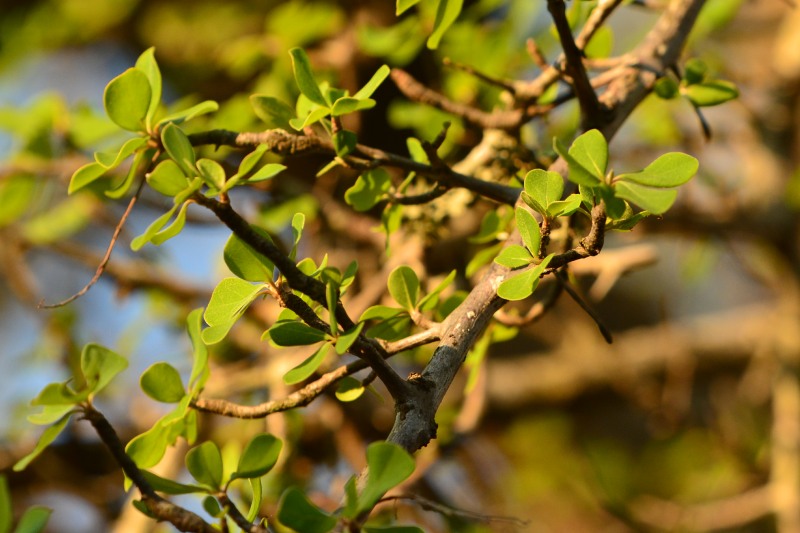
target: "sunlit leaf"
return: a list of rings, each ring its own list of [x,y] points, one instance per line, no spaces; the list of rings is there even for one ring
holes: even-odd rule
[[[284,384],[293,385],[304,381],[314,374],[323,362],[331,346],[329,343],[322,343],[314,353],[298,365],[287,372],[283,377]]]
[[[96,393],[106,387],[111,380],[128,366],[128,361],[124,358],[109,349],[97,344],[90,343],[85,346],[82,351],[80,365],[88,390]]]
[[[202,338],[206,344],[213,344],[220,341],[265,287],[263,284],[253,284],[238,278],[225,278],[215,288],[204,314],[204,318],[209,327],[202,331]]]
[[[533,294],[539,283],[540,277],[555,254],[549,254],[541,263],[535,267],[509,277],[500,284],[497,290],[497,294],[502,298],[512,301],[521,300],[526,298]]]
[[[371,79],[354,95],[354,98],[361,99],[370,98],[375,91],[389,75],[391,70],[387,65],[382,65],[373,75]]]
[[[233,274],[242,279],[255,282],[272,280],[273,276],[274,266],[272,262],[264,256],[256,251],[248,244],[243,241],[233,232],[224,246],[223,257],[226,264]],[[272,239],[267,231],[253,226],[252,229],[266,240],[272,243]]]
[[[276,345],[281,346],[297,346],[308,345],[325,340],[328,336],[326,333],[301,322],[297,321],[277,321],[269,330],[269,336]]]
[[[153,189],[162,194],[168,196],[175,196],[187,188],[189,182],[181,168],[171,159],[166,159],[158,164],[153,171],[146,175],[147,182]]]
[[[19,521],[15,530],[15,533],[39,533],[45,530],[49,519],[52,513],[51,509],[40,506],[34,506],[26,509]]]
[[[14,464],[13,469],[16,472],[24,470],[28,464],[41,454],[61,433],[65,428],[72,415],[71,413],[64,416],[56,423],[46,429],[42,434],[35,448],[27,455]]]
[[[265,475],[277,462],[282,446],[281,440],[270,434],[259,434],[249,441],[241,455],[235,472],[231,475],[231,479],[242,478],[256,478]]]
[[[186,494],[208,492],[207,488],[196,485],[184,484],[165,478],[147,470],[142,469],[141,473],[145,479],[157,492],[173,495],[179,495]]]
[[[421,0],[396,0],[396,15],[400,15],[411,7],[417,4]]]
[[[644,186],[639,184],[626,181],[620,181],[615,186],[616,196],[637,205],[653,214],[661,214],[667,211],[672,205],[677,197],[677,189],[661,189]]]
[[[152,90],[147,75],[139,69],[129,68],[123,73],[110,81],[104,92],[104,105],[109,118],[120,127],[129,131],[145,131],[144,121],[151,103]]]
[[[461,11],[463,4],[463,0],[438,0],[437,9],[433,31],[426,42],[429,49],[436,49],[438,46],[444,34],[455,21],[458,17]]]
[[[144,73],[149,82],[151,90],[151,96],[146,116],[146,127],[150,128],[153,119],[161,101],[162,85],[162,79],[160,70],[154,56],[154,46],[142,52],[135,64],[136,68]]]
[[[362,396],[365,389],[360,381],[350,376],[346,376],[339,381],[335,395],[341,402],[349,402],[354,401]]]
[[[291,131],[290,120],[295,119],[295,111],[287,104],[274,97],[260,94],[255,94],[250,97],[250,101],[256,115],[270,128],[278,128]]]
[[[388,277],[388,290],[391,295],[404,309],[411,310],[415,308],[419,300],[419,280],[414,270],[405,265],[401,265],[393,270]]]
[[[186,176],[194,176],[198,174],[195,168],[196,157],[194,149],[185,133],[177,126],[173,123],[169,123],[162,129],[161,136],[164,147],[169,155],[179,166],[183,171]]]
[[[518,230],[522,238],[524,244],[533,256],[538,256],[541,243],[541,230],[534,216],[524,207],[520,206],[515,209],[516,220]]]
[[[622,181],[628,181],[652,187],[667,188],[676,187],[689,181],[697,172],[699,165],[697,159],[684,153],[672,152],[660,156],[643,170],[639,172],[619,175],[616,179]]]
[[[214,101],[208,100],[197,104],[187,109],[173,113],[160,120],[159,124],[180,124],[201,115],[217,111],[219,108],[219,104]]]
[[[140,379],[140,385],[145,394],[157,401],[167,403],[176,403],[180,401],[186,393],[179,372],[171,365],[165,362],[156,362],[145,370]]]
[[[512,244],[502,249],[500,253],[494,260],[497,263],[511,269],[519,268],[530,264],[534,259],[528,249],[522,246]]]
[[[222,459],[219,448],[213,441],[207,441],[198,446],[191,449],[186,455],[185,461],[187,469],[194,479],[204,485],[217,490],[222,485],[222,476],[223,472]]]
[[[289,51],[292,61],[294,76],[299,89],[303,95],[313,102],[325,107],[330,105],[323,95],[314,77],[309,59],[305,52],[302,48],[297,47]]]
[[[415,462],[412,456],[403,449],[394,444],[386,442],[374,442],[368,446],[367,451],[368,476],[364,488],[359,497],[358,506],[358,514],[371,509],[385,493],[407,479],[413,472],[415,468]]]
[[[738,89],[734,83],[724,80],[712,80],[701,83],[690,85],[684,89],[684,93],[695,106],[702,107],[716,106],[737,98],[740,95]]]
[[[365,323],[362,322],[339,336],[336,341],[335,346],[336,353],[340,355],[346,353],[357,339]]]
[[[359,176],[354,185],[345,192],[345,201],[358,211],[367,211],[377,204],[391,188],[391,178],[386,170],[382,168],[378,168],[365,171]]]

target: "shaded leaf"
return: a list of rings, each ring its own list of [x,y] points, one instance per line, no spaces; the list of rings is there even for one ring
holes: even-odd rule
[[[155,245],[160,245],[179,234],[185,225],[187,210],[190,203],[187,201],[182,204],[175,219],[168,227],[157,232],[150,238],[150,242]]]
[[[189,186],[189,182],[181,168],[171,159],[162,160],[146,177],[147,183],[155,190],[160,193],[167,196],[175,196],[184,190]]]
[[[95,181],[105,174],[107,169],[95,161],[84,165],[77,169],[72,175],[68,189],[68,194],[72,194]]]
[[[161,133],[162,143],[168,154],[178,165],[183,171],[186,176],[194,176],[198,173],[195,168],[196,156],[193,148],[186,134],[177,126],[173,123],[169,123],[163,128]]]
[[[502,249],[500,253],[494,260],[497,263],[511,269],[519,268],[530,264],[534,259],[530,252],[523,246],[512,244]]]
[[[233,274],[247,281],[260,282],[272,280],[273,276],[274,266],[272,262],[239,238],[236,234],[232,233],[225,245],[223,253],[224,261]],[[267,231],[261,228],[251,226],[253,230],[271,243],[271,237]]]
[[[186,320],[188,333],[192,344],[192,354],[193,360],[192,369],[188,383],[192,396],[196,396],[202,389],[210,374],[208,362],[208,350],[205,344],[202,340],[201,334],[203,309],[199,308],[191,311],[188,315]]]
[[[61,433],[65,428],[70,419],[72,414],[71,413],[62,417],[58,422],[44,430],[37,444],[32,451],[14,464],[13,471],[18,472],[23,470],[51,444]]]
[[[345,201],[356,210],[361,212],[369,210],[380,201],[383,197],[391,188],[391,179],[387,171],[382,168],[376,168],[364,172],[359,176],[354,185],[345,192]]]
[[[319,86],[314,78],[313,73],[308,56],[302,48],[296,47],[289,51],[292,61],[294,76],[300,92],[313,102],[326,107],[330,105],[325,98],[320,90]]]
[[[18,523],[14,533],[39,533],[45,530],[52,511],[51,509],[40,506],[32,506],[24,512]]]
[[[461,11],[463,4],[463,0],[438,0],[437,10],[433,30],[427,41],[427,48],[436,50],[444,34],[455,21],[458,17]]]
[[[301,322],[297,321],[277,321],[269,330],[269,336],[276,345],[281,346],[297,346],[308,345],[325,340],[328,337],[326,333]]]
[[[208,492],[207,488],[196,485],[184,484],[165,478],[147,470],[142,469],[141,472],[143,476],[156,491],[172,495],[178,495],[195,493]]]
[[[533,256],[538,256],[541,244],[541,230],[534,216],[527,210],[523,207],[517,207],[515,210],[517,226],[519,232],[525,245]]]
[[[296,487],[290,487],[282,496],[278,506],[277,518],[280,523],[300,533],[326,533],[332,530],[337,523],[337,519],[317,507]]]
[[[356,134],[349,130],[343,129],[338,131],[333,135],[332,140],[336,154],[341,157],[346,156],[354,150],[358,142],[358,138]]]
[[[340,355],[346,353],[357,339],[363,329],[364,323],[362,322],[339,336],[336,341],[335,348],[336,353]]]
[[[365,389],[360,381],[350,376],[346,376],[339,381],[335,395],[341,402],[351,402],[361,397]]]
[[[226,179],[226,175],[223,168],[220,164],[213,160],[205,158],[202,158],[196,161],[196,167],[199,171],[199,175],[208,186],[218,190],[224,189]]]
[[[207,441],[189,451],[186,456],[185,461],[187,469],[194,479],[202,484],[214,489],[219,489],[222,483],[223,466],[220,451],[216,444],[212,441]]]
[[[370,510],[387,491],[393,488],[408,478],[413,472],[415,468],[415,462],[412,456],[402,448],[394,444],[386,442],[374,442],[368,446],[367,451],[368,476],[364,488],[359,497],[357,514]]]
[[[738,88],[731,82],[724,80],[713,80],[706,82],[690,85],[684,89],[684,93],[695,106],[700,107],[707,107],[719,105],[737,98],[739,94]]]
[[[135,67],[144,73],[148,80],[151,90],[151,95],[149,104],[146,115],[146,125],[149,131],[153,119],[161,101],[162,87],[162,79],[160,70],[154,56],[154,47],[150,47],[141,54],[135,63]]]
[[[242,478],[257,478],[266,474],[277,462],[282,446],[282,441],[273,435],[264,433],[256,436],[248,442],[239,459],[236,471],[231,475],[231,479]]]
[[[187,109],[173,113],[160,120],[159,124],[163,125],[168,123],[175,124],[180,124],[201,115],[217,111],[219,109],[219,105],[216,101],[207,100],[194,105]]]
[[[270,128],[278,128],[290,131],[291,129],[290,120],[295,119],[295,111],[287,104],[274,97],[265,95],[255,94],[250,96],[250,101],[256,115]]]
[[[148,139],[144,137],[135,137],[126,141],[117,151],[109,152],[96,152],[94,155],[95,161],[107,170],[115,168],[121,164],[126,159],[138,149],[147,144]]]
[[[284,384],[293,385],[304,381],[316,372],[324,360],[331,346],[328,342],[320,345],[318,349],[310,356],[298,365],[287,372],[283,377]]]

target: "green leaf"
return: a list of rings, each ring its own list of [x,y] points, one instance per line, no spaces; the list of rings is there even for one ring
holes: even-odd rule
[[[68,189],[68,194],[72,194],[95,181],[105,174],[107,169],[95,161],[84,165],[77,169],[72,175]]]
[[[247,179],[247,183],[253,183],[263,181],[272,178],[287,168],[285,165],[275,163],[271,163],[263,166]]]
[[[614,40],[614,34],[610,27],[606,26],[601,26],[596,31],[587,45],[584,49],[584,55],[588,58],[606,58],[610,56],[613,50]]]
[[[195,493],[203,493],[209,490],[202,486],[179,483],[174,481],[160,476],[147,470],[142,469],[141,473],[147,482],[158,492],[173,495],[179,495]]]
[[[494,260],[497,263],[511,269],[519,268],[527,265],[534,261],[534,257],[530,253],[527,248],[519,245],[512,244],[502,249],[500,253]]]
[[[288,105],[275,97],[258,94],[250,95],[250,101],[256,115],[260,119],[270,128],[278,128],[290,131],[291,127],[289,121],[295,118],[295,111]]]
[[[338,324],[336,316],[336,309],[338,305],[339,296],[338,291],[338,282],[331,280],[326,283],[326,297],[327,309],[329,314],[330,328],[331,335],[336,336],[338,333]]]
[[[353,186],[348,189],[345,193],[345,201],[357,211],[363,212],[368,210],[378,203],[391,188],[391,179],[387,171],[382,168],[378,168],[368,170],[360,175]]]
[[[463,0],[438,0],[437,10],[433,30],[427,41],[427,48],[435,50],[438,46],[442,37],[449,27],[453,24],[460,14],[463,4]]]
[[[363,490],[359,497],[358,514],[372,509],[378,501],[385,493],[405,480],[414,472],[415,462],[412,456],[402,448],[394,444],[386,442],[374,442],[368,446],[367,451],[368,477]]]
[[[398,16],[400,15],[411,7],[417,4],[421,0],[397,0],[396,5],[396,15]]]
[[[341,335],[337,339],[335,345],[336,353],[340,355],[346,353],[357,339],[363,329],[364,323],[362,322]]]
[[[185,457],[185,462],[187,469],[194,479],[204,485],[216,490],[220,488],[222,484],[223,466],[220,451],[216,444],[212,441],[207,441],[190,450]]]
[[[81,360],[80,364],[82,373],[87,385],[87,389],[93,393],[97,393],[107,386],[111,380],[128,366],[128,361],[124,358],[109,349],[99,345],[90,343],[85,346],[81,354]]]
[[[148,468],[157,464],[163,457],[167,447],[170,443],[169,436],[170,428],[160,422],[163,418],[151,428],[145,432],[133,438],[126,446],[126,452],[139,468]]]
[[[375,100],[368,98],[359,99],[354,97],[349,97],[345,96],[336,100],[331,108],[330,113],[333,116],[339,116],[374,107],[376,103]]]
[[[189,186],[189,182],[185,175],[176,162],[170,159],[166,159],[158,164],[151,172],[146,175],[146,179],[151,188],[166,196],[175,196],[184,190]]]
[[[62,417],[58,422],[44,430],[38,442],[33,451],[15,463],[13,467],[13,471],[18,472],[24,470],[28,464],[41,454],[61,433],[65,428],[73,413],[70,413]]]
[[[34,506],[29,508],[28,508],[20,519],[14,533],[39,533],[45,530],[48,521],[53,510],[40,506]]]
[[[498,296],[507,300],[514,301],[524,299],[533,294],[539,283],[540,277],[555,254],[549,254],[541,263],[535,267],[522,272],[504,280],[499,286],[497,290]]]
[[[60,406],[67,405],[71,406],[78,403],[87,397],[87,395],[76,392],[70,389],[67,383],[50,383],[44,387],[40,393],[31,401],[31,405],[36,406]]]
[[[560,201],[563,194],[564,186],[563,179],[561,175],[555,172],[536,169],[527,173],[524,180],[524,186],[525,192],[546,210],[549,205],[554,202]],[[543,216],[545,213],[537,209]]]
[[[279,503],[277,518],[280,523],[300,533],[326,533],[332,530],[338,521],[335,517],[323,511],[310,502],[304,494],[297,487],[291,487],[283,494]]]
[[[320,345],[318,349],[310,356],[297,366],[287,372],[283,377],[284,384],[293,385],[304,381],[315,373],[324,360],[331,346],[328,342]]]
[[[554,138],[554,150],[567,162],[569,171],[568,178],[571,181],[580,185],[590,187],[596,187],[602,182],[591,170],[583,166],[580,161],[576,159],[564,145],[556,138]]]
[[[341,402],[349,402],[354,401],[363,395],[365,389],[360,381],[350,376],[346,376],[339,381],[335,395]]]
[[[195,168],[196,156],[193,148],[187,136],[181,129],[173,123],[168,123],[162,130],[161,135],[162,143],[168,154],[179,166],[186,176],[192,177],[198,174]]]
[[[147,75],[139,69],[130,68],[110,81],[104,92],[104,107],[110,119],[120,127],[129,131],[145,131],[144,121],[151,103],[152,91]]]
[[[684,93],[695,106],[700,107],[707,107],[719,105],[737,98],[739,94],[738,88],[731,82],[724,80],[713,80],[706,82],[690,85],[684,89]]]
[[[573,193],[564,200],[553,202],[548,205],[546,212],[546,216],[550,218],[555,218],[561,216],[566,216],[571,214],[578,210],[582,203],[583,199],[581,195],[576,193]]]
[[[166,403],[178,403],[186,394],[179,372],[171,365],[165,362],[157,362],[150,366],[142,375],[140,379],[140,385],[143,391],[154,400]]]
[[[277,461],[282,448],[282,441],[273,435],[264,433],[256,436],[247,444],[239,459],[238,465],[235,472],[231,475],[231,479],[244,478],[257,478],[264,475],[273,468]]]
[[[208,364],[208,351],[206,345],[202,340],[201,333],[203,308],[199,308],[191,311],[188,315],[186,320],[188,333],[192,344],[193,362],[191,374],[188,383],[190,389],[193,396],[200,392],[209,376],[210,372]]]
[[[615,186],[615,190],[616,196],[637,205],[653,214],[662,214],[668,210],[672,205],[677,197],[677,189],[661,189],[653,188],[626,181],[620,181]]]
[[[150,148],[145,148],[144,150],[140,150],[135,153],[133,160],[124,179],[110,190],[104,191],[105,196],[111,199],[119,199],[125,196],[132,186],[137,178],[139,170],[145,161],[150,161],[155,153],[154,149]]]
[[[362,530],[366,533],[426,533],[422,529],[416,526],[399,526],[365,526]]]
[[[143,247],[147,243],[167,224],[179,206],[176,204],[167,212],[150,224],[143,234],[133,239],[130,246],[133,251],[137,251]]]
[[[293,321],[277,321],[269,330],[269,335],[273,342],[278,346],[300,346],[313,344],[324,340],[328,337],[326,333],[301,322],[292,320]]]
[[[226,179],[226,175],[224,170],[220,164],[213,160],[205,158],[202,158],[196,161],[196,166],[203,181],[210,187],[220,190],[224,188]]]
[[[10,492],[6,476],[0,474],[0,533],[10,533],[12,522],[13,511]]]
[[[243,158],[238,167],[237,174],[241,176],[245,176],[255,168],[263,156],[263,154],[267,152],[269,147],[265,144],[261,144]]]
[[[343,129],[336,132],[332,137],[332,141],[337,155],[343,157],[347,155],[353,151],[357,145],[358,141],[358,138],[356,134],[349,130]]]
[[[594,129],[586,132],[576,138],[568,152],[582,167],[589,170],[592,175],[600,181],[604,181],[608,160],[608,147],[606,139],[598,130]]]
[[[160,245],[179,234],[186,222],[186,215],[188,207],[191,202],[188,201],[183,203],[174,221],[166,228],[156,233],[150,238],[150,242],[155,245]]]
[[[320,107],[308,113],[304,118],[291,119],[290,122],[291,127],[298,131],[302,131],[306,127],[315,123],[330,113],[330,109],[326,107]]]
[[[162,88],[162,79],[160,70],[154,56],[154,47],[151,47],[140,55],[135,64],[136,68],[144,73],[148,80],[151,90],[151,96],[146,116],[146,125],[149,130],[161,100]]]
[[[389,75],[391,70],[388,65],[382,65],[373,75],[371,79],[354,95],[354,98],[361,99],[370,98],[375,91]]]
[[[538,256],[541,243],[541,230],[534,216],[526,209],[520,206],[515,209],[517,227],[524,244],[528,249],[532,256]]]
[[[311,101],[327,108],[330,104],[325,98],[320,90],[319,86],[314,78],[313,73],[308,56],[302,48],[296,47],[289,51],[292,61],[294,76],[300,92],[304,95]]]
[[[38,425],[49,425],[59,420],[75,408],[75,403],[62,405],[44,405],[41,412],[28,415],[27,420],[32,423]]]
[[[262,494],[262,486],[260,478],[250,478],[249,481],[251,486],[252,498],[250,507],[246,516],[246,520],[251,523],[255,521],[258,516],[261,507],[263,495]]]
[[[223,253],[224,261],[233,274],[242,279],[255,282],[271,281],[273,278],[274,266],[272,262],[239,238],[236,234],[232,233],[225,245]],[[273,241],[268,232],[261,228],[251,226],[253,230],[269,242]]]
[[[266,286],[262,284],[255,285],[238,278],[224,278],[214,290],[208,305],[204,313],[204,319],[210,327],[203,330],[201,337],[206,344],[214,344],[222,340],[229,330]]]
[[[679,85],[675,80],[666,76],[665,77],[659,78],[654,86],[654,92],[659,98],[666,99],[671,99],[676,97],[679,93]]]
[[[652,187],[667,188],[676,187],[689,181],[697,172],[699,163],[693,156],[678,152],[672,152],[660,156],[643,170],[637,173],[623,174],[615,178],[620,181],[628,181]]]
[[[159,125],[170,124],[180,124],[201,115],[217,111],[219,108],[219,104],[214,101],[208,100],[197,104],[187,109],[170,114],[159,121]]]
[[[415,308],[419,300],[419,281],[416,274],[413,269],[405,265],[402,265],[395,268],[390,274],[388,278],[388,290],[391,295],[404,309],[411,310]]]
[[[107,170],[115,168],[119,165],[139,148],[147,144],[148,139],[143,137],[135,137],[126,141],[117,151],[109,152],[96,152],[94,155],[95,161]]]
[[[297,249],[302,236],[302,232],[305,224],[305,215],[299,211],[292,216],[291,224],[293,240],[293,246],[289,256],[293,259],[296,259]]]
[[[616,189],[606,185],[603,185],[595,189],[596,192],[605,205],[608,218],[613,219],[618,219],[624,216],[629,207],[623,199],[616,194]]]

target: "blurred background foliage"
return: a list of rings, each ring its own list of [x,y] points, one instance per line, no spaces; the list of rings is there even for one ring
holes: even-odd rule
[[[702,169],[670,213],[627,234],[614,234],[601,257],[641,253],[645,267],[619,279],[612,262],[576,265],[574,270],[617,339],[606,347],[589,318],[565,298],[542,320],[468,360],[472,378],[455,385],[440,414],[440,440],[420,452],[414,492],[469,512],[518,517],[528,525],[498,519],[487,524],[403,507],[391,511],[424,523],[429,531],[800,531],[800,387],[797,380],[800,333],[797,283],[800,188],[800,13],[781,0],[708,0],[685,55],[704,59],[715,76],[736,82],[740,100],[702,112],[713,136],[706,141],[697,114],[686,100],[647,99],[611,144],[612,165],[629,170],[672,148],[698,156]],[[193,131],[212,128],[255,131],[264,127],[250,109],[249,94],[270,94],[291,104],[297,97],[287,49],[305,46],[318,73],[350,91],[360,87],[382,62],[403,67],[428,86],[455,100],[490,109],[502,103],[501,90],[460,69],[442,66],[443,57],[501,79],[531,79],[538,71],[524,44],[531,36],[549,61],[560,51],[543,0],[471,0],[436,52],[424,47],[436,12],[431,1],[396,20],[393,2],[356,1],[5,0],[0,12],[0,378],[0,467],[5,473],[36,439],[26,421],[27,403],[44,383],[67,376],[84,342],[101,342],[132,359],[127,382],[118,384],[104,407],[126,440],[146,429],[163,412],[138,391],[136,375],[161,358],[188,372],[188,346],[181,326],[187,310],[204,305],[216,281],[226,273],[220,254],[227,234],[203,213],[190,211],[190,227],[174,242],[134,255],[119,245],[105,278],[83,300],[57,310],[36,310],[38,301],[56,302],[77,291],[91,276],[123,207],[90,191],[66,197],[69,175],[116,135],[100,104],[104,85],[152,45],[165,78],[167,101],[177,106],[209,98],[220,101],[220,112],[192,122]],[[486,245],[469,242],[488,204],[469,204],[466,212],[407,210],[413,220],[394,244],[398,259],[387,259],[377,227],[380,213],[354,214],[340,199],[356,176],[342,171],[314,179],[324,160],[288,158],[289,170],[267,187],[235,198],[264,226],[279,232],[298,210],[309,218],[306,255],[341,265],[360,260],[360,293],[381,289],[383,262],[403,261],[434,278],[458,267],[460,287],[468,289],[467,263]],[[247,435],[265,429],[285,438],[290,451],[268,487],[276,497],[288,482],[304,485],[319,505],[337,507],[344,479],[362,467],[364,444],[385,435],[393,420],[392,406],[371,394],[347,405],[326,396],[309,408],[259,421],[232,421],[204,416],[203,432],[232,447]],[[77,425],[27,471],[9,476],[17,507],[40,503],[56,509],[50,531],[136,531],[144,527],[127,511],[119,473],[92,434]],[[216,368],[206,394],[254,402],[287,394],[279,376],[307,354],[277,352],[257,340],[278,311],[265,302],[213,352]],[[408,101],[387,81],[374,96],[379,105],[346,123],[366,144],[405,155],[408,135],[432,140],[448,114]],[[592,42],[588,57],[616,56],[635,46],[656,18],[658,11],[627,4]],[[524,129],[523,140],[542,162],[551,159],[550,138],[575,134],[578,109],[570,103]],[[455,118],[443,151],[449,162],[459,161],[483,133]],[[160,198],[147,194],[122,238],[125,245],[165,208]],[[569,15],[578,25],[597,2],[572,2]],[[424,348],[395,364],[414,369],[414,358],[430,355]],[[180,460],[167,458],[164,475],[179,475]],[[513,171],[514,160],[498,161],[499,173]],[[207,149],[220,159],[230,153]]]

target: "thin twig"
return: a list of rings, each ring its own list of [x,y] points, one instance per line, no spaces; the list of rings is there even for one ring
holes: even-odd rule
[[[453,61],[449,58],[445,57],[442,61],[444,65],[462,71],[475,77],[483,81],[488,84],[507,90],[513,94],[515,89],[512,83],[506,80],[494,78],[480,71],[469,65]]]
[[[603,337],[608,344],[613,344],[613,337],[610,331],[597,313],[585,299],[578,292],[571,284],[563,270],[556,271],[556,277],[559,281],[564,289],[571,297],[589,316],[594,321]]]
[[[406,494],[404,495],[396,495],[386,496],[380,499],[378,503],[385,503],[393,501],[403,501],[410,502],[425,510],[437,513],[448,518],[458,518],[487,524],[499,522],[513,524],[521,527],[529,525],[531,521],[509,516],[490,515],[454,508],[414,494]]]
[[[144,179],[140,179],[136,192],[130,200],[126,209],[115,228],[106,251],[93,276],[89,282],[80,290],[68,298],[57,303],[51,304],[46,304],[44,299],[36,306],[40,309],[50,309],[64,306],[81,297],[88,292],[91,288],[101,277],[111,256],[113,250],[124,225],[142,191]]]

